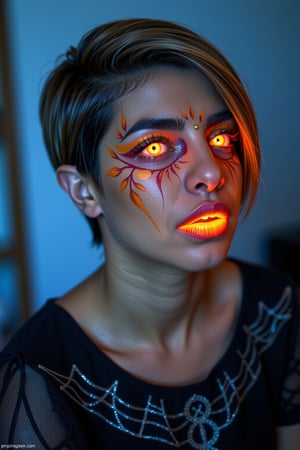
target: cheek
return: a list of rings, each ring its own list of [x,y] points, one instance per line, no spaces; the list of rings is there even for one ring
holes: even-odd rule
[[[243,186],[243,172],[241,164],[239,160],[240,159],[237,159],[236,168],[235,181],[237,193],[238,191],[240,195],[240,199],[241,201]]]
[[[235,202],[236,208],[236,213],[237,217],[239,216],[241,209],[242,202],[243,182],[243,178],[242,169],[240,164],[237,164],[234,171],[233,172],[232,181],[232,185],[231,189],[234,202]]]
[[[130,222],[135,222],[140,219],[152,224],[156,231],[160,232],[159,226],[154,218],[157,207],[157,186],[156,189],[156,196],[154,195],[155,191],[155,180],[153,180],[153,173],[148,170],[125,170],[121,167],[111,166],[104,175],[103,187],[105,199],[103,210],[105,215],[113,220],[121,216],[123,220],[128,217]],[[160,197],[159,202],[159,208],[162,209],[162,200]]]
[[[233,185],[235,193],[240,193],[242,190],[243,175],[242,174],[242,167],[239,159],[237,155],[236,154],[233,158],[227,161],[223,161],[223,165],[224,169],[227,174],[227,180]]]
[[[116,207],[123,211],[124,214],[134,214],[138,211],[143,214],[154,227],[156,231],[160,232],[156,219],[163,210],[165,201],[165,194],[169,201],[174,195],[174,183],[180,184],[179,179],[179,173],[186,161],[181,160],[177,160],[166,167],[150,169],[137,167],[125,161],[120,161],[120,158],[110,149],[108,149],[108,155],[103,157],[102,170],[102,175],[104,191],[107,201],[107,207],[111,208],[114,201]]]
[[[117,208],[118,210],[124,202],[124,195],[122,195],[121,183],[124,178],[122,174],[121,169],[111,158],[107,158],[104,152],[101,163],[100,177],[103,196],[103,207],[104,213],[110,211]]]

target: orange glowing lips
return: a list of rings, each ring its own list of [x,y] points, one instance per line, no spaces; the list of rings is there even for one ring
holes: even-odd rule
[[[230,213],[227,207],[221,202],[217,202],[215,203],[204,203],[193,211],[184,222],[177,227],[178,231],[188,235],[197,239],[212,239],[220,236],[225,233],[228,227]]]

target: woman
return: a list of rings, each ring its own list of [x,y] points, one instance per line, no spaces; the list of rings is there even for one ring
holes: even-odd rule
[[[0,443],[27,443],[41,448],[138,449],[192,448],[205,450],[248,449],[299,450],[300,427],[299,314],[295,289],[285,275],[226,257],[243,207],[248,215],[255,197],[259,178],[260,153],[255,118],[250,101],[234,70],[217,49],[193,32],[175,24],[157,20],[135,19],[110,23],[96,28],[83,37],[77,48],[71,48],[46,81],[41,97],[40,112],[45,142],[60,185],[89,221],[96,245],[103,241],[106,263],[86,280],[58,299],[50,300],[12,339],[2,356],[1,426]]]

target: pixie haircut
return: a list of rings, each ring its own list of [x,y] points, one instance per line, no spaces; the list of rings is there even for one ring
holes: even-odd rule
[[[211,82],[233,115],[240,132],[240,156],[243,178],[241,207],[245,207],[245,215],[249,213],[254,202],[259,182],[260,152],[255,114],[247,93],[234,69],[217,48],[193,31],[179,25],[165,21],[148,19],[126,19],[98,26],[83,36],[76,48],[70,47],[46,80],[41,94],[40,105],[40,115],[45,144],[51,161],[55,169],[64,164],[75,165],[80,174],[90,176],[100,187],[99,172],[99,145],[113,118],[118,101],[124,94],[144,84],[150,75],[164,67],[179,68],[199,72]],[[100,228],[96,219],[87,218],[91,227],[95,244],[100,244],[102,240]]]

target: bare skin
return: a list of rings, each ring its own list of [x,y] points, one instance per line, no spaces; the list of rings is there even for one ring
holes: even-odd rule
[[[185,291],[186,287],[180,289],[177,283],[176,287],[178,300],[174,302],[174,297],[169,291],[167,298],[160,297],[160,305],[157,305],[157,298],[153,298],[153,285],[145,286],[139,290],[141,298],[148,298],[147,304],[140,302],[136,295],[134,280],[130,284],[129,294],[130,302],[123,298],[120,302],[109,299],[108,291],[124,291],[124,283],[113,284],[114,288],[106,286],[104,268],[96,272],[86,281],[57,301],[75,320],[94,344],[118,365],[133,375],[145,381],[155,384],[175,386],[195,383],[204,379],[226,351],[230,342],[240,302],[241,286],[238,269],[233,262],[225,262],[218,267],[205,274],[205,282],[202,283],[203,274],[193,276],[191,281],[186,280],[184,284],[188,283],[191,296],[184,301],[178,294],[179,290]],[[203,291],[202,298],[199,298],[199,288]],[[218,283],[221,278],[223,283]]]

